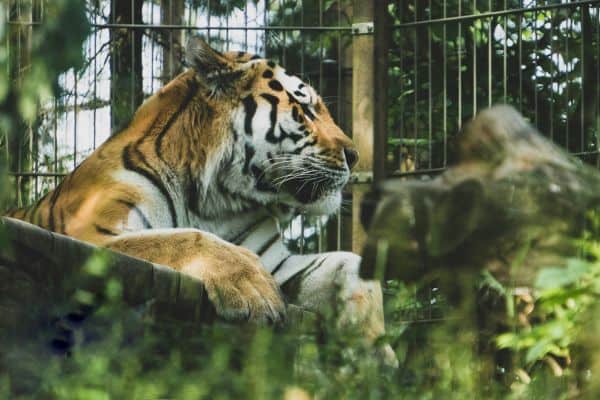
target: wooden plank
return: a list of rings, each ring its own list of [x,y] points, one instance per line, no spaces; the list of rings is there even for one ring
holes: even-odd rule
[[[353,35],[353,91],[352,95],[353,109],[353,122],[352,129],[354,142],[359,154],[359,160],[353,171],[361,173],[372,171],[373,165],[374,110],[374,94],[375,88],[373,63],[374,57],[374,38],[372,34]],[[365,238],[365,233],[360,223],[360,203],[367,188],[357,184],[353,186],[352,201],[352,250],[357,253],[361,253]],[[353,23],[373,22],[375,3],[370,0],[354,0],[353,5]]]

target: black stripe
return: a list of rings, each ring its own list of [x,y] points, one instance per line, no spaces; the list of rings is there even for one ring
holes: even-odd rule
[[[290,104],[300,104],[298,100],[288,91],[286,91],[288,98]]]
[[[142,153],[130,144],[123,149],[122,155],[122,159],[124,167],[143,176],[149,180],[153,185],[157,187],[164,197],[167,202],[168,208],[171,218],[173,227],[177,227],[177,217],[173,200],[169,194],[167,189],[157,174],[143,168],[142,165],[145,164],[150,168]],[[139,157],[139,165],[135,164],[130,154],[131,151],[135,151],[136,156]]]
[[[245,121],[244,125],[245,129],[245,133],[248,135],[252,135],[252,120],[256,112],[257,108],[257,104],[252,95],[248,95],[241,100],[243,104],[245,112]]]
[[[145,229],[152,229],[152,226],[146,216],[136,204],[132,202],[120,199],[118,199],[117,202],[122,204],[129,208],[130,210],[135,212],[138,217],[140,218]]]
[[[322,258],[317,257],[306,267],[302,270],[303,275],[306,276],[310,275],[311,273],[320,268],[325,261],[326,261],[328,256],[322,256]]]
[[[249,235],[253,234],[255,229],[261,225],[266,221],[270,219],[270,217],[264,217],[251,225],[247,229],[240,233],[234,238],[228,241],[239,246]]]
[[[302,119],[299,114],[298,108],[297,106],[293,106],[292,109],[292,118],[297,122],[302,122]]]
[[[285,131],[279,124],[279,129],[281,133],[281,139],[289,138],[295,143],[296,143],[300,140],[306,137],[306,134],[300,134],[292,132],[289,132]]]
[[[291,256],[292,255],[288,255],[271,271],[271,275],[274,275],[283,265]]]
[[[277,80],[270,80],[268,84],[271,89],[275,91],[283,91],[283,87],[281,83]]]
[[[314,114],[312,112],[307,104],[301,104],[301,107],[306,116],[312,120],[313,120],[316,118]]]
[[[35,205],[30,205],[25,208],[25,211],[23,219],[23,220],[28,222],[32,222],[31,219],[31,215],[35,207]]]
[[[278,232],[277,234],[272,237],[257,251],[256,252],[257,255],[261,256],[276,242],[280,239],[280,236]]]
[[[59,217],[60,227],[58,231],[58,233],[61,233],[66,234],[65,220],[64,216],[64,212],[63,208],[60,208],[59,211]]]
[[[260,191],[267,192],[271,192],[276,193],[277,189],[266,180],[264,174],[264,170],[255,165],[251,165],[250,170],[256,181],[256,189]]]
[[[200,204],[199,198],[198,187],[192,173],[192,169],[188,165],[187,174],[187,189],[186,191],[187,209],[199,216],[201,210],[197,209]]]
[[[104,235],[117,236],[118,236],[118,233],[115,232],[108,229],[97,224],[94,224],[94,226],[97,232]]]
[[[255,153],[255,149],[254,148],[251,144],[247,143],[245,143],[245,157],[243,169],[243,173],[245,174],[249,174],[249,168],[251,160]]]
[[[68,177],[66,179],[61,182],[55,190],[54,190],[50,199],[49,213],[48,220],[48,229],[51,231],[55,231],[54,210],[57,201],[61,191]]]
[[[275,96],[268,94],[264,93],[260,95],[270,103],[271,107],[270,116],[270,122],[271,124],[265,138],[268,142],[275,143],[281,142],[282,138],[277,138],[274,134],[275,127],[277,116],[277,107],[279,103],[279,99]]]
[[[161,148],[162,148],[162,142],[166,133],[169,129],[173,123],[179,116],[187,107],[191,101],[195,96],[199,88],[199,86],[197,82],[193,80],[189,80],[189,89],[184,100],[181,104],[177,111],[172,115],[157,136],[155,144],[155,151],[159,159],[163,160]],[[150,130],[151,133],[154,128],[154,125]]]
[[[316,140],[312,139],[314,140],[307,140],[301,147],[297,148],[292,152],[295,154],[299,154],[303,151],[302,150],[315,144],[316,142]]]

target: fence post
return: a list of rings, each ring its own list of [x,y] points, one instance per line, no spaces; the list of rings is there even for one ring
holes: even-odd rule
[[[374,38],[371,26],[371,32],[359,32],[358,24],[372,23],[374,18],[375,0],[353,0],[353,64],[352,123],[353,140],[359,153],[359,160],[353,171],[360,177],[365,178],[371,173],[373,166],[374,107],[375,82],[374,67]],[[361,253],[365,238],[365,233],[360,223],[360,206],[363,197],[369,186],[361,183],[355,183],[352,187],[352,250],[356,253]]]
[[[388,7],[389,0],[380,0],[378,7],[375,7],[374,16],[374,74],[374,96],[373,100],[375,105],[374,110],[373,163],[373,183],[376,185],[384,179],[386,174],[385,170],[387,155],[387,130],[388,104],[387,100],[388,80],[388,60],[389,34],[390,18],[388,12]]]

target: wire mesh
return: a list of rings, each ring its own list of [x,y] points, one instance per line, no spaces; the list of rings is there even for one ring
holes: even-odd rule
[[[14,185],[14,204],[20,206],[32,202],[56,186],[63,177],[112,134],[123,128],[139,104],[184,68],[182,45],[187,34],[201,33],[212,46],[224,51],[243,50],[277,60],[289,70],[309,82],[317,89],[344,130],[350,134],[351,86],[351,62],[343,59],[350,56],[350,1],[328,2],[321,0],[284,1],[280,0],[243,1],[239,0],[88,0],[88,15],[93,31],[85,45],[87,64],[81,71],[70,71],[59,78],[61,93],[49,103],[45,104],[36,124],[27,128],[20,137],[17,151],[6,149]],[[27,63],[27,45],[23,42],[44,18],[44,0],[11,0],[7,5],[7,23],[15,33],[9,38],[10,56],[16,62],[12,76],[17,81],[20,68]],[[329,223],[327,219],[298,217],[283,234],[292,249],[300,252],[342,247],[339,233],[344,217],[340,214]]]
[[[444,171],[452,161],[453,140],[461,125],[479,110],[496,103],[512,104],[543,133],[581,159],[599,166],[600,112],[599,78],[600,74],[600,1],[484,0],[401,0],[388,3],[392,22],[389,49],[389,65],[387,117],[387,154],[386,167],[388,175],[425,178]],[[444,295],[434,284],[416,289],[393,305],[394,321],[432,323],[448,317],[448,307],[444,300]],[[417,332],[413,345],[418,348]],[[390,293],[398,290],[392,285]]]
[[[587,162],[598,163],[599,113],[598,79],[600,46],[598,38],[600,27],[600,1],[492,0],[391,1],[390,12],[394,21],[390,46],[390,82],[388,112],[388,173],[398,175],[431,174],[443,171],[451,160],[452,134],[458,132],[462,123],[482,108],[495,103],[507,103],[515,106],[544,134]]]

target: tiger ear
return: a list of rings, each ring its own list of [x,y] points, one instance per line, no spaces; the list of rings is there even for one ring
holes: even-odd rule
[[[187,65],[206,77],[209,78],[215,75],[220,75],[229,72],[233,69],[233,63],[218,51],[214,49],[199,35],[191,35],[187,41],[186,48],[186,61]]]

